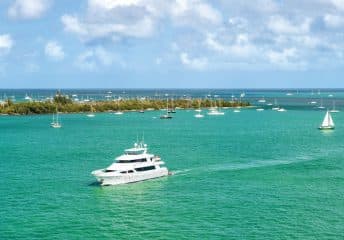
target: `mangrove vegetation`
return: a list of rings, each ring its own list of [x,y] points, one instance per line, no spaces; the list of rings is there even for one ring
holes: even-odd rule
[[[215,100],[209,99],[173,99],[175,100],[167,99],[125,99],[106,101],[107,100],[101,101],[79,102],[73,101],[67,96],[58,93],[52,100],[44,101],[13,102],[9,99],[8,99],[0,104],[0,114],[5,115],[17,115],[40,114],[46,114],[58,112],[65,113],[79,113],[92,111],[97,112],[125,111],[146,110],[148,109],[153,110],[166,109],[168,103],[169,108],[191,109],[200,107],[203,108],[207,108],[216,106],[219,107],[246,107],[250,106],[250,103],[245,101],[232,101],[219,99]]]

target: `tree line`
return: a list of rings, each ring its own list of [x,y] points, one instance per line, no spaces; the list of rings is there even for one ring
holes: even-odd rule
[[[219,99],[215,100],[207,99],[177,99],[173,100],[169,99],[149,99],[145,100],[135,99],[124,99],[112,101],[77,102],[75,102],[66,96],[59,94],[54,97],[53,101],[42,101],[20,102],[15,103],[8,99],[0,105],[0,114],[18,115],[39,114],[46,114],[58,112],[69,113],[74,113],[89,112],[93,111],[97,112],[116,111],[127,111],[151,109],[157,110],[167,108],[167,104],[171,108],[192,108],[194,109],[199,107],[206,108],[215,106],[220,107],[245,107],[250,106],[250,103],[246,101],[231,101]]]

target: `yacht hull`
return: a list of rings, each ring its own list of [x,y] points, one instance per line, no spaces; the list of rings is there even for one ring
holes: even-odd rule
[[[92,175],[96,177],[97,181],[103,186],[116,185],[131,183],[157,178],[167,176],[169,175],[168,169],[164,167],[157,169],[143,172],[139,172],[124,174],[113,174],[104,172],[102,168],[101,170],[96,170],[92,172]]]

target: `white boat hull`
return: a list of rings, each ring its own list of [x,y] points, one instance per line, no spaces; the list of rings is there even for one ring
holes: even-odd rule
[[[147,180],[162,177],[170,175],[166,167],[161,167],[163,168],[160,168],[148,171],[141,172],[137,172],[125,174],[115,174],[111,172],[104,172],[103,169],[92,171],[92,175],[96,177],[97,181],[103,186],[113,185],[117,185],[131,183]]]
[[[221,116],[219,115],[224,115],[224,112],[208,112],[207,115],[211,115],[216,116],[216,115]]]

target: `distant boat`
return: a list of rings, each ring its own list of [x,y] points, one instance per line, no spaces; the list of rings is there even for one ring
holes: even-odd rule
[[[266,101],[264,97],[263,98],[258,100],[259,103],[265,103]]]
[[[264,111],[264,109],[262,108],[257,108],[256,111]]]
[[[123,112],[120,110],[119,101],[122,99],[119,97],[116,102],[117,102],[117,111],[113,114],[118,115],[123,115]]]
[[[172,119],[172,117],[169,113],[168,103],[168,99],[167,98],[167,103],[166,114],[161,115],[160,118],[161,119]]]
[[[51,125],[52,128],[61,128],[62,126],[62,125],[59,121],[59,115],[57,111],[56,109],[56,118],[53,113],[53,119]]]
[[[193,116],[196,118],[203,118],[205,116],[203,114],[199,113],[198,113]]]
[[[32,97],[31,97],[26,94],[24,98],[25,100],[32,101]]]
[[[285,94],[288,96],[292,96],[294,94],[289,92]]]
[[[162,115],[161,114],[160,119],[172,119],[172,116],[169,114],[167,113]]]
[[[171,99],[171,108],[167,110],[168,112],[166,113],[176,113],[175,109],[173,105],[173,99]]]
[[[340,112],[338,111],[340,110],[336,110],[335,105],[335,101],[333,101],[333,109],[329,112],[334,113]]]
[[[85,116],[92,118],[95,117],[93,106],[91,104],[91,109],[90,113]]]
[[[272,110],[277,111],[281,108],[278,107],[277,101],[275,98],[274,103],[274,108],[273,106]]]
[[[321,109],[324,109],[325,107],[323,105],[323,99],[321,97],[321,102],[319,107],[317,108]]]
[[[318,129],[321,130],[333,130],[335,128],[335,124],[334,124],[333,120],[329,111],[327,111],[325,116],[321,125]]]
[[[240,109],[236,109],[232,112],[237,113],[241,112]]]
[[[217,108],[214,108],[210,109],[210,111],[206,114],[211,115],[224,115],[224,112],[219,111]]]
[[[203,118],[204,116],[205,115],[201,114],[202,111],[200,107],[200,101],[199,104],[199,108],[194,111],[199,112],[193,116],[196,118]]]
[[[287,110],[283,108],[280,108],[276,111],[281,112],[286,112]]]

